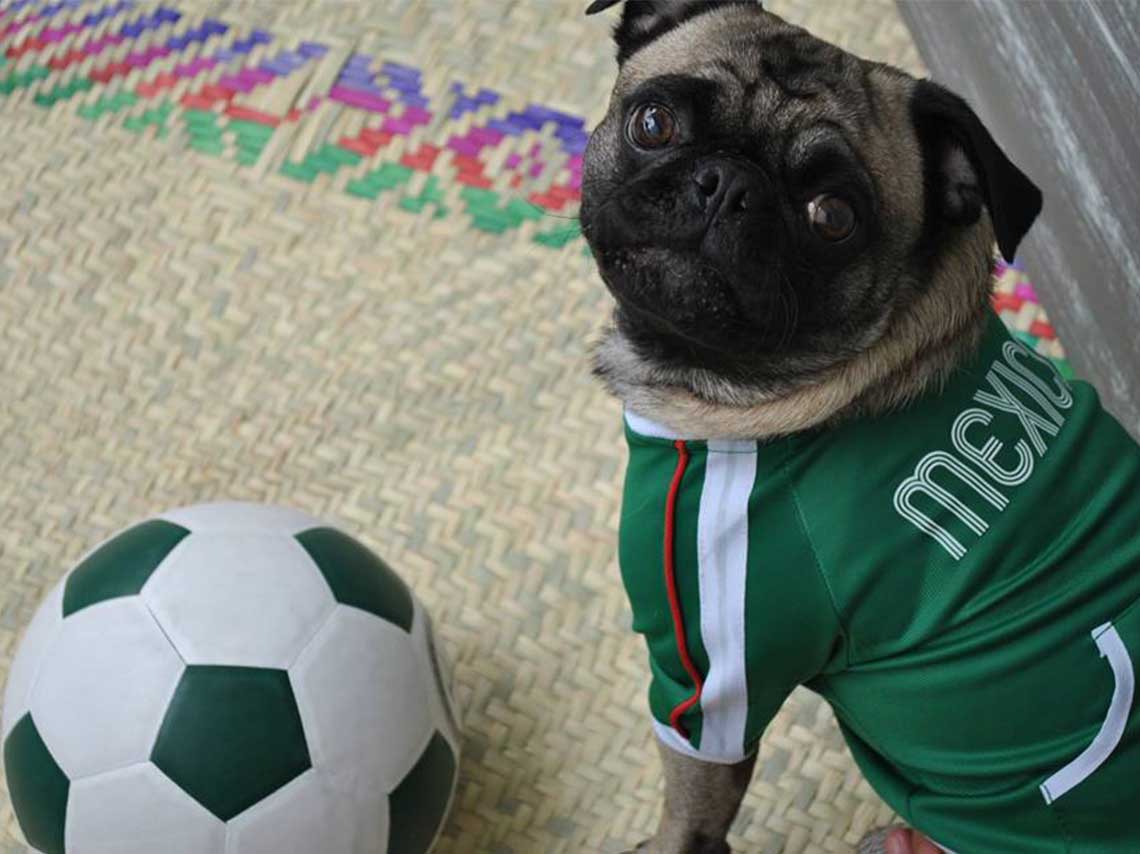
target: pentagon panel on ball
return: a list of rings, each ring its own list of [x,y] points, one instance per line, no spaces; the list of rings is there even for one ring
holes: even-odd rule
[[[459,735],[445,668],[439,659],[429,616],[406,583],[391,567],[351,536],[295,509],[226,502],[182,508],[127,528],[86,555],[43,602],[22,639],[5,688],[2,754],[14,811],[31,847],[46,854],[425,854],[434,844],[451,803],[458,773]]]

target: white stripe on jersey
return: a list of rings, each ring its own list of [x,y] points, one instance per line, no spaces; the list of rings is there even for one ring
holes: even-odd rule
[[[718,764],[735,764],[741,761],[744,757],[735,755],[722,757],[700,751],[692,747],[690,743],[669,725],[652,718],[651,721],[653,730],[657,738],[664,746],[677,753],[704,762]]]
[[[1119,744],[1125,732],[1133,702],[1135,687],[1135,672],[1130,655],[1117,630],[1110,622],[1097,627],[1092,634],[1101,656],[1107,658],[1114,677],[1115,685],[1107,716],[1094,739],[1082,753],[1039,786],[1046,804],[1051,804],[1091,776],[1108,759]]]
[[[722,761],[739,761],[745,757],[744,747],[748,700],[745,652],[745,601],[748,555],[749,521],[749,501],[756,475],[757,451],[755,442],[709,440],[698,520],[698,553],[701,638],[710,663],[699,702],[702,718],[699,753],[717,757]]]

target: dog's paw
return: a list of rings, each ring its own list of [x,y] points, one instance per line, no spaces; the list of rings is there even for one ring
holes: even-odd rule
[[[877,829],[869,833],[859,842],[856,850],[856,854],[887,854],[886,843],[886,839],[890,832],[898,828],[900,825],[894,825]]]

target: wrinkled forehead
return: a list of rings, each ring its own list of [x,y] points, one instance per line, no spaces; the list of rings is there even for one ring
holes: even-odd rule
[[[805,122],[831,121],[855,131],[879,106],[868,76],[867,63],[755,6],[732,5],[694,17],[634,53],[621,68],[615,91],[619,101],[659,77],[678,76],[710,81],[720,114],[742,122],[754,117],[770,130],[774,125],[792,127]]]

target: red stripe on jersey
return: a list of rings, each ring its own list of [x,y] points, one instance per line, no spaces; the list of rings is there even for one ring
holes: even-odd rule
[[[679,440],[674,443],[678,457],[667,499],[664,532],[664,566],[666,587],[674,628],[678,651],[682,664],[695,686],[693,694],[688,698],[673,708],[670,714],[670,725],[683,737],[688,739],[688,733],[680,718],[700,700],[703,684],[700,674],[690,657],[675,575],[675,521],[676,499],[690,458],[684,441]]]

